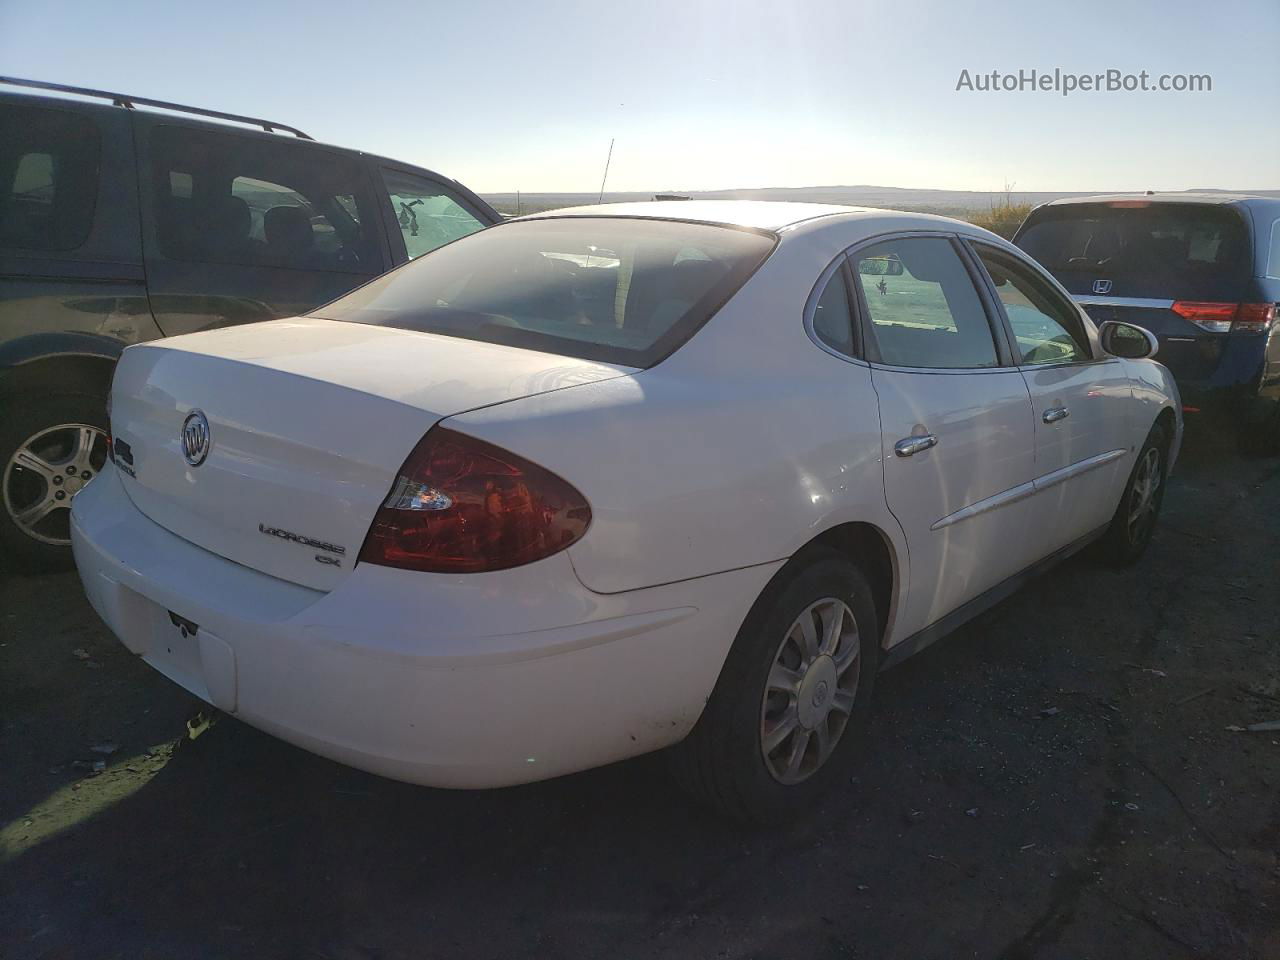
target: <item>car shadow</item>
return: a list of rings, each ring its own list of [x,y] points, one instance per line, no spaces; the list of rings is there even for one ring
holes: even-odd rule
[[[1216,852],[1189,830],[1178,802],[1126,759],[1136,743],[1148,752],[1169,740],[1166,769],[1175,769],[1204,696],[1163,712],[1204,687],[1214,660],[1160,680],[1142,669],[1182,621],[1165,619],[1165,585],[1184,575],[1187,549],[1203,552],[1216,527],[1204,508],[1232,489],[1235,468],[1212,433],[1190,439],[1168,503],[1170,519],[1141,565],[1116,572],[1075,557],[937,645],[880,677],[870,734],[857,767],[820,805],[772,829],[740,828],[688,802],[668,778],[659,755],[542,783],[481,793],[432,790],[367,775],[306,753],[226,717],[190,741],[183,722],[200,705],[118,647],[89,613],[73,576],[33,579],[11,598],[43,626],[6,636],[0,690],[21,675],[26,693],[3,706],[1,782],[0,955],[10,960],[68,957],[298,957],[346,960],[440,957],[731,956],[828,958],[859,956],[1033,956],[1073,918],[1086,937],[1073,954],[1167,955],[1169,941],[1148,925],[1125,922],[1088,890],[1125,852],[1145,885],[1159,856],[1176,857],[1160,876],[1221,865]],[[107,735],[121,743],[99,776],[64,768],[66,757]],[[1142,833],[1120,819],[1128,801],[1140,801]],[[1181,907],[1210,917],[1221,906],[1211,900]],[[1226,837],[1232,825],[1219,817],[1212,828]],[[98,668],[69,654],[82,646]]]

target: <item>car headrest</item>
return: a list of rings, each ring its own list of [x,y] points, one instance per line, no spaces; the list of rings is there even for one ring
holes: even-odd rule
[[[1150,242],[1152,253],[1157,260],[1169,266],[1185,265],[1189,255],[1189,242],[1185,237],[1171,236],[1153,237]]]
[[[302,207],[282,205],[270,208],[264,216],[264,235],[269,248],[274,251],[286,254],[304,252],[311,248],[314,238],[310,215]]]
[[[671,272],[671,283],[667,295],[680,299],[695,301],[703,295],[723,276],[727,268],[720,262],[689,259],[675,264]]]

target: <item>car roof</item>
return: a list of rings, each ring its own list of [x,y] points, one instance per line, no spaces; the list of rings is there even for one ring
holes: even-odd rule
[[[35,91],[20,87],[11,89],[0,87],[0,102],[47,107],[103,116],[119,116],[123,110],[126,115],[131,112],[173,121],[177,125],[247,135],[268,142],[281,142],[307,149],[318,148],[366,157],[388,165],[421,171],[446,182],[458,183],[449,177],[427,168],[398,159],[386,157],[359,149],[316,139],[306,134],[298,135],[296,129],[271,121],[261,121],[271,123],[277,128],[270,132],[257,125],[260,121],[229,114],[225,117],[212,117],[193,112],[182,106],[161,107],[142,101],[128,108],[94,96],[58,91]]]
[[[1043,206],[1050,207],[1136,201],[1155,204],[1217,204],[1222,205],[1248,203],[1270,204],[1278,202],[1276,198],[1250,194],[1219,192],[1199,192],[1189,191],[1172,193],[1125,193],[1063,198],[1050,201]]]
[[[612,217],[660,219],[707,223],[776,231],[807,221],[832,215],[877,212],[864,208],[839,205],[781,201],[733,200],[693,200],[689,201],[653,201],[612,203],[580,206],[546,211],[519,218],[523,220],[572,217]]]
[[[482,198],[464,183],[424,166],[354,148],[317,140],[307,135],[297,136],[295,128],[270,132],[255,126],[256,121],[251,118],[213,118],[186,112],[179,106],[174,109],[158,108],[145,103],[126,107],[92,96],[56,91],[36,91],[20,87],[10,89],[0,86],[0,104],[7,102],[22,105],[31,105],[110,117],[139,113],[169,121],[176,125],[247,136],[268,142],[281,142],[300,149],[334,151],[365,158],[381,165],[422,174],[458,189],[471,203],[476,204],[496,222],[501,222],[501,216]]]

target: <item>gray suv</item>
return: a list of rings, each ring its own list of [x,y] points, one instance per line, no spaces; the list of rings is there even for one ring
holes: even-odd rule
[[[414,257],[502,219],[483,199],[452,179],[400,162],[318,143],[289,125],[125,95],[0,77],[0,126],[0,560],[25,570],[69,564],[69,498],[100,469],[107,455],[105,400],[116,360],[126,345],[161,337],[303,313]]]

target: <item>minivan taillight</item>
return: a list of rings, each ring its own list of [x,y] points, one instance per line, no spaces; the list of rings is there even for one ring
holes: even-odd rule
[[[1177,301],[1170,306],[1174,312],[1207,331],[1218,333],[1236,332],[1245,333],[1264,333],[1269,329],[1275,317],[1276,304],[1272,303],[1262,303],[1244,304],[1217,302]]]
[[[401,468],[393,488],[377,512],[359,555],[359,561],[427,572],[464,573],[500,570],[543,559],[567,547],[584,535],[591,518],[590,507],[580,492],[551,471],[490,443],[441,427],[432,428],[419,442]]]

